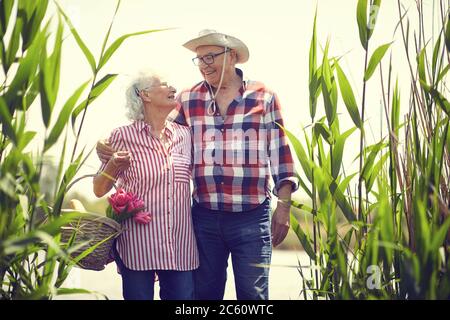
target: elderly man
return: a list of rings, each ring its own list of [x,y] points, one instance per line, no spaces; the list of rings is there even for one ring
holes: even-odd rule
[[[244,80],[243,72],[234,65],[245,62],[250,58],[247,46],[237,38],[210,30],[203,30],[198,37],[187,42],[183,46],[197,54],[193,59],[204,80],[190,89],[182,91],[178,97],[179,105],[169,117],[180,124],[188,125],[193,133],[193,179],[194,183],[192,216],[199,253],[200,266],[194,273],[195,299],[223,299],[226,280],[228,259],[231,253],[237,299],[269,299],[268,280],[272,249],[283,241],[289,229],[291,193],[298,189],[298,181],[294,173],[293,162],[286,137],[276,123],[283,124],[277,95],[259,82]],[[275,184],[273,192],[278,198],[277,206],[271,219],[269,180],[271,175]]]

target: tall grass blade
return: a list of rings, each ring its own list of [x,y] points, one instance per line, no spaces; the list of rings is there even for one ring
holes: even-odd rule
[[[386,52],[391,45],[393,43],[389,43],[382,45],[375,50],[370,59],[364,76],[364,80],[368,81],[370,79],[374,72],[376,68],[384,56]]]

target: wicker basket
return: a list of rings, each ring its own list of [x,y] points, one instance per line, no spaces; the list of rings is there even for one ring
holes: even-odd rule
[[[80,268],[99,271],[104,269],[107,263],[112,262],[110,254],[115,239],[119,236],[122,231],[121,225],[112,219],[102,215],[86,212],[82,217],[61,228],[61,240],[63,243],[67,243],[75,231],[76,233],[75,239],[72,246],[87,241],[89,243],[74,251],[70,257],[75,258],[88,248],[100,242],[109,237],[110,238],[101,244],[92,252],[78,262],[77,264]],[[63,208],[62,213],[67,212],[73,212],[73,210],[64,210]]]

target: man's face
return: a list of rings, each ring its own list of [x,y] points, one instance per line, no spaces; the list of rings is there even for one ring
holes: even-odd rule
[[[225,64],[225,68],[224,81],[226,81],[227,75],[232,74],[230,71],[234,70],[234,58],[235,53],[230,51],[224,54],[225,48],[218,46],[201,46],[196,49],[197,58],[204,58],[202,59],[209,63],[206,63],[200,59],[198,67],[204,79],[211,85],[218,88],[222,71],[224,59],[226,59]],[[210,62],[213,60],[211,64]]]

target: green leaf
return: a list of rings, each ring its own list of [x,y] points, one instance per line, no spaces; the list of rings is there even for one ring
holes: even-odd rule
[[[4,35],[6,32],[10,18],[10,17],[15,0],[2,0],[0,3],[0,35],[3,40]]]
[[[358,0],[357,9],[357,21],[359,33],[360,41],[364,49],[367,51],[368,47],[368,38],[367,17],[367,0]]]
[[[18,145],[18,150],[22,151],[32,140],[35,136],[37,132],[28,131],[21,135],[20,138]]]
[[[138,32],[127,34],[120,37],[113,42],[100,59],[98,70],[100,70],[108,61],[114,53],[121,45],[127,38],[134,36],[157,32],[168,30],[171,30],[168,28],[164,29],[159,29],[149,30]]]
[[[361,175],[364,179],[367,182],[371,173],[374,162],[378,153],[385,145],[382,140],[380,142],[374,145],[369,155],[364,164]]]
[[[352,208],[341,189],[337,187],[336,183],[332,181],[329,188],[332,195],[338,205],[341,209],[344,215],[349,222],[352,222],[357,220],[354,212]]]
[[[314,132],[316,136],[316,138],[320,135],[324,138],[327,143],[331,145],[335,142],[331,132],[330,131],[322,122],[316,122],[314,125]]]
[[[40,230],[34,230],[22,236],[10,238],[0,244],[0,249],[3,249],[2,253],[6,255],[11,255],[19,253],[29,246],[38,243],[44,243],[46,244],[61,256],[65,256],[64,252],[59,248],[58,244],[54,241],[53,237],[49,234]]]
[[[351,86],[345,74],[336,60],[336,67],[339,84],[341,95],[343,99],[347,109],[353,121],[357,128],[362,129],[362,123],[359,112],[355,97]]]
[[[117,74],[108,74],[105,76],[99,81],[94,85],[90,93],[89,94],[89,98],[80,103],[75,109],[72,114],[71,122],[73,127],[75,126],[75,122],[78,115],[92,103],[102,92],[108,88],[108,87],[114,80],[117,76]]]
[[[24,97],[23,98],[23,108],[24,110],[28,110],[32,103],[33,103],[40,92],[39,87],[40,77],[38,73],[31,82],[31,84]]]
[[[369,62],[367,69],[365,73],[364,80],[368,81],[373,74],[376,68],[385,54],[387,50],[390,46],[392,42],[380,46],[375,50],[370,59]]]
[[[53,198],[56,199],[58,195],[58,185],[60,184],[63,170],[64,168],[64,161],[66,153],[67,146],[67,142],[68,130],[66,130],[64,140],[64,142],[62,146],[62,150],[60,154],[60,158],[55,179]]]
[[[310,103],[310,114],[313,119],[316,112],[316,106],[317,102],[316,95],[318,85],[317,76],[317,43],[316,28],[317,12],[317,8],[314,18],[313,29],[313,33],[310,45],[309,58],[309,87],[310,93],[309,91]]]
[[[21,39],[21,32],[24,24],[22,16],[18,16],[14,25],[14,28],[10,38],[9,44],[5,52],[5,61],[3,61],[3,67],[5,74],[6,74],[13,63],[15,61],[16,57],[19,47]]]
[[[80,294],[92,294],[92,292],[88,290],[84,289],[76,288],[58,288],[56,292],[56,295],[61,295]]]
[[[342,163],[344,145],[346,140],[356,129],[356,127],[354,127],[343,133],[344,134],[339,135],[333,148],[332,170],[332,175],[334,179],[337,179]]]
[[[63,178],[59,186],[59,188],[55,198],[55,203],[54,208],[52,214],[57,216],[60,215],[63,202],[64,198],[67,193],[67,188],[69,184],[72,180],[76,174],[80,167],[80,163],[83,155],[84,149],[79,155],[75,160],[76,161],[71,162],[67,169],[65,170]]]
[[[278,126],[285,132],[291,143],[304,172],[309,181],[311,182],[312,178],[311,168],[309,163],[309,159],[300,141],[288,130],[279,124],[277,123]]]
[[[433,52],[432,63],[432,71],[433,75],[436,75],[437,62],[438,62],[440,46],[441,44],[441,37],[438,37],[438,41],[437,39]]]
[[[318,213],[315,210],[308,206],[302,203],[300,203],[294,200],[292,200],[292,206],[300,210],[305,211],[313,215],[315,215]]]
[[[322,66],[322,82],[321,80],[322,88],[322,95],[324,100],[324,104],[326,116],[328,121],[328,124],[330,127],[334,120],[336,115],[337,101],[337,90],[328,57],[327,57],[329,45],[329,41],[328,40],[325,48]]]
[[[385,153],[381,158],[373,167],[371,171],[368,179],[366,183],[366,188],[367,192],[370,192],[372,189],[372,187],[382,168],[386,160],[388,159],[389,153]]]
[[[69,119],[73,109],[80,96],[85,89],[89,82],[89,79],[79,87],[66,102],[62,109],[54,126],[45,142],[44,152],[48,150],[52,146],[56,143],[62,131],[66,125]]]
[[[107,43],[109,39],[110,34],[112,29],[113,24],[118,11],[121,3],[121,0],[118,0],[117,3],[116,8],[110,23],[108,30],[106,34],[102,45],[100,57],[102,57],[104,54]]]
[[[61,47],[63,39],[63,25],[60,19],[59,21],[57,31],[55,38],[54,49],[52,54],[47,57],[47,53],[44,47],[42,51],[41,66],[40,76],[39,77],[41,90],[41,104],[43,120],[45,126],[47,129],[51,121],[51,117],[56,100],[58,92],[60,80],[61,54]]]
[[[395,84],[392,100],[391,121],[391,130],[396,134],[396,138],[398,139],[399,133],[400,113],[400,106],[401,108],[400,99],[400,94],[398,86],[398,78],[396,81],[396,86]]]
[[[302,229],[300,225],[294,215],[291,212],[290,217],[290,224],[291,228],[297,236],[302,245],[304,249],[312,260],[316,260],[316,256],[313,249],[311,245],[311,241],[309,238]]]
[[[55,2],[56,6],[57,6],[60,13],[61,13],[69,27],[71,32],[80,48],[85,56],[94,74],[97,72],[96,67],[96,62],[94,57],[79,35],[69,18],[64,12],[57,2]]]
[[[425,48],[423,48],[420,53],[417,59],[418,63],[419,78],[421,82],[422,84],[422,82],[426,84],[427,82],[425,70]]]
[[[435,233],[432,238],[431,249],[431,250],[436,251],[440,250],[438,249],[443,246],[445,241],[445,237],[447,236],[448,230],[450,227],[450,217],[448,214],[447,217],[444,222]]]
[[[339,188],[343,193],[346,190],[350,182],[358,173],[355,173],[348,176],[339,184]]]
[[[3,134],[5,134],[16,146],[18,141],[18,140],[14,129],[12,125],[12,117],[4,100],[0,95],[0,116],[1,114],[0,121],[1,121]]]
[[[426,84],[421,81],[422,87],[428,92],[429,92],[439,107],[446,113],[449,118],[450,116],[450,102],[437,90],[433,88],[428,87]]]
[[[23,44],[22,45],[22,52],[26,51],[34,41],[39,31],[41,25],[46,13],[48,5],[48,0],[42,0],[38,1],[19,1],[19,11],[26,11],[26,22],[22,31]],[[21,4],[25,3],[25,5]]]
[[[450,64],[448,64],[439,74],[438,78],[437,78],[435,86],[437,86],[442,79],[443,79],[450,69]]]
[[[447,49],[448,52],[450,52],[450,19],[447,19],[445,30],[445,45]]]
[[[5,100],[11,114],[16,107],[22,109],[22,100],[21,98],[27,90],[30,85],[35,78],[37,68],[39,64],[42,49],[46,44],[46,36],[48,27],[48,23],[43,31],[38,34],[35,40],[27,51],[25,57],[21,59],[16,74],[4,96]]]

